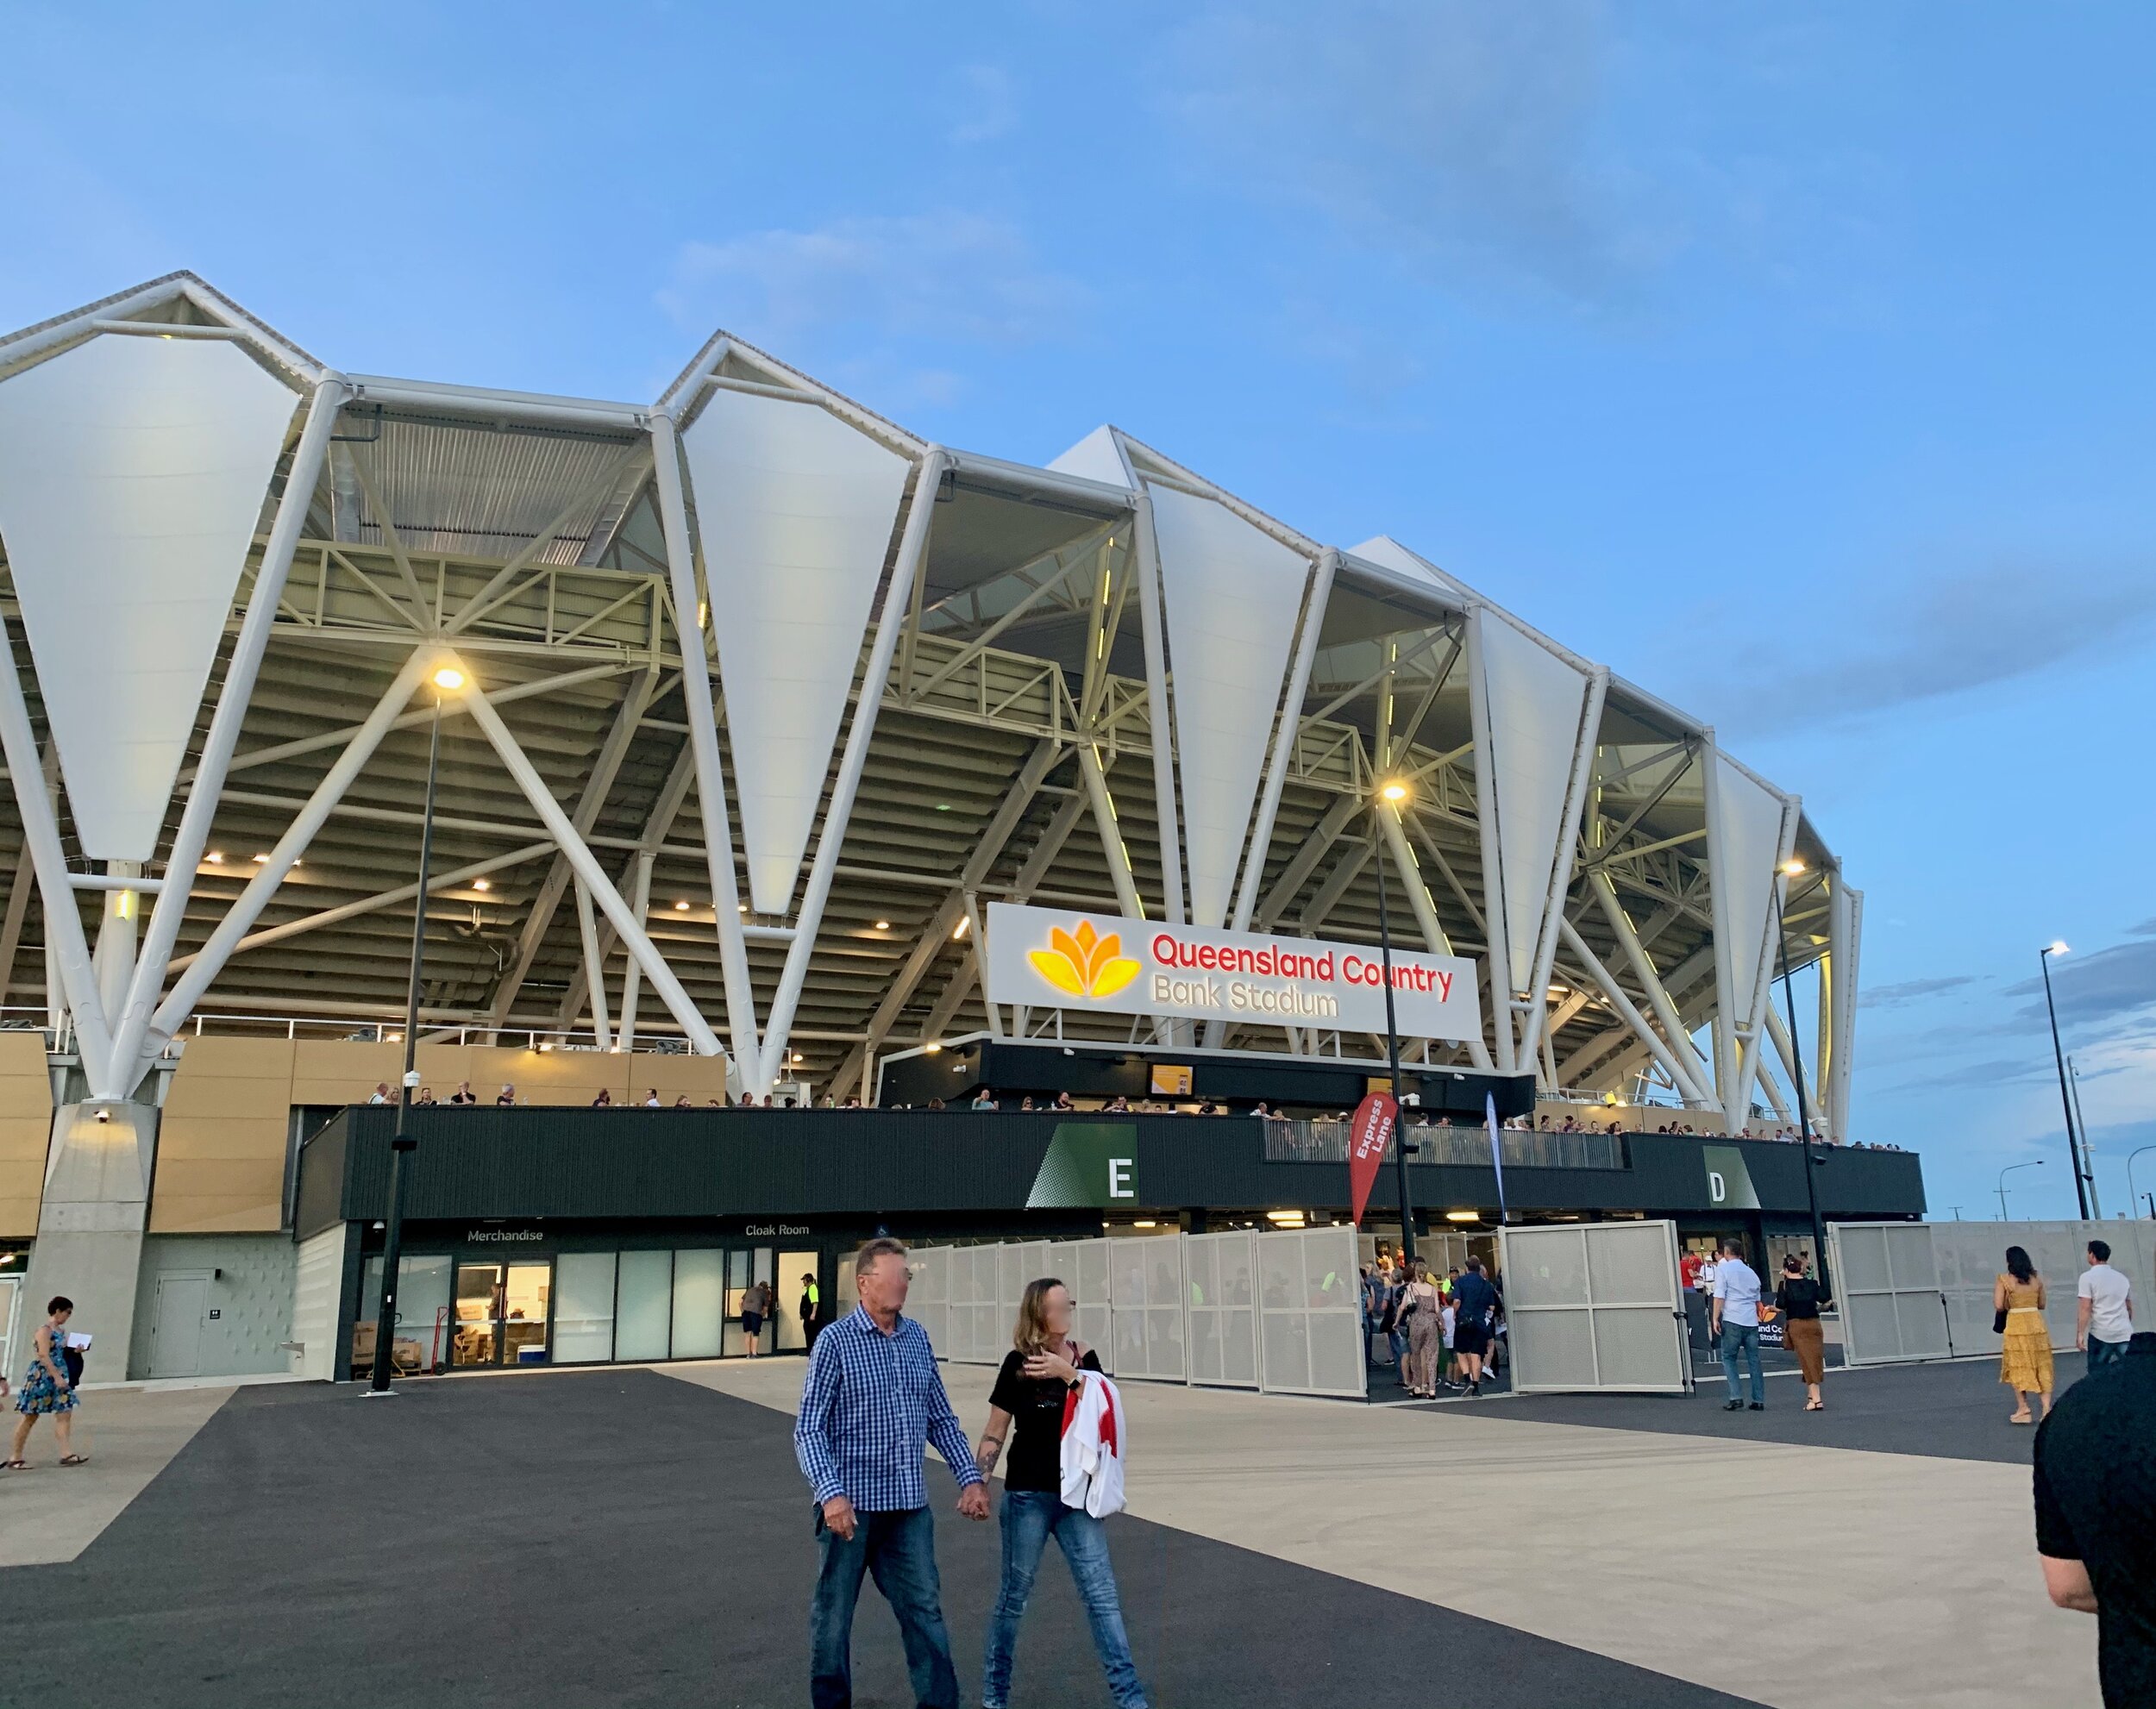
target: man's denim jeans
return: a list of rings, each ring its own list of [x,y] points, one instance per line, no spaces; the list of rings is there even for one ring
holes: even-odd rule
[[[941,1611],[931,1513],[925,1508],[858,1514],[854,1537],[843,1541],[827,1529],[819,1529],[820,1564],[811,1609],[811,1700],[813,1709],[851,1709],[850,1642],[853,1620],[864,1570],[870,1574],[898,1618],[914,1697],[923,1709],[958,1709],[959,1700],[948,1634]]]
[[[2123,1361],[2128,1350],[2129,1342],[2107,1342],[2089,1335],[2086,1343],[2086,1372],[2092,1373],[2109,1365]]]
[[[998,1709],[1008,1700],[1012,1657],[1020,1624],[1050,1534],[1059,1542],[1087,1617],[1112,1697],[1119,1709],[1145,1709],[1146,1700],[1132,1661],[1102,1523],[1081,1510],[1065,1506],[1056,1491],[1006,1491],[1002,1509],[1002,1572],[1000,1593],[988,1625],[981,1700],[986,1709]]]
[[[1737,1360],[1740,1349],[1748,1360],[1750,1377],[1750,1399],[1753,1404],[1764,1405],[1764,1393],[1758,1329],[1756,1324],[1737,1324],[1725,1320],[1721,1328],[1721,1354],[1729,1399],[1735,1402],[1742,1399]]]

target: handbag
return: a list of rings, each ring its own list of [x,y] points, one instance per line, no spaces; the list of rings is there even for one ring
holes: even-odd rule
[[[2007,1324],[2009,1312],[2006,1308],[1999,1308],[1996,1310],[1992,1330],[1994,1334],[2003,1335]]]

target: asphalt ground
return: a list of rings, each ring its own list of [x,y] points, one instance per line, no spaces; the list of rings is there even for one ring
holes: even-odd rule
[[[365,1400],[349,1387],[292,1386],[238,1390],[138,1498],[72,1562],[0,1570],[0,1704],[124,1709],[345,1709],[345,1706],[710,1706],[748,1709],[805,1703],[805,1610],[815,1564],[809,1506],[782,1413],[645,1370],[622,1369],[413,1382],[390,1400]],[[1746,1701],[1351,1580],[1123,1515],[1110,1531],[1137,1661],[1156,1705],[1356,1709],[1393,1700],[1482,1709],[1703,1709]],[[1014,1705],[1045,1709],[1108,1701],[1068,1573],[1045,1562],[1021,1643]],[[931,1462],[944,1602],[965,1702],[977,1702],[981,1637],[998,1573],[996,1529],[958,1519],[949,1473]],[[856,1703],[910,1703],[894,1624],[869,1589],[856,1626]],[[1371,1535],[1372,1556],[1399,1553],[1402,1574],[1447,1571],[1444,1538]]]

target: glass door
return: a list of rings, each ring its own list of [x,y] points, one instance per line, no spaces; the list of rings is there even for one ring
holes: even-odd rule
[[[461,1263],[456,1267],[454,1306],[454,1324],[452,1343],[452,1362],[455,1368],[491,1366],[498,1363],[505,1278],[501,1264]]]
[[[826,1308],[829,1302],[822,1297],[820,1286],[820,1254],[815,1251],[794,1251],[780,1253],[773,1332],[766,1344],[781,1351],[805,1350],[808,1344],[803,1307],[812,1305],[818,1326],[829,1321]]]
[[[768,1294],[774,1292],[773,1248],[729,1249],[725,1259],[724,1334],[722,1351],[724,1356],[747,1355],[749,1349],[742,1317],[743,1304],[752,1283],[761,1282]],[[756,1349],[763,1354],[772,1351],[774,1331],[768,1316],[760,1326]]]
[[[544,1261],[510,1263],[503,1289],[503,1317],[500,1337],[502,1362],[522,1365],[542,1364],[548,1362],[551,1263]]]

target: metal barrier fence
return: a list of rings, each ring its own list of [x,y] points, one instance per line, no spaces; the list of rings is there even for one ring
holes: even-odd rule
[[[1621,1170],[1626,1167],[1622,1135],[1500,1130],[1500,1153],[1504,1167]],[[1269,1119],[1265,1124],[1264,1156],[1268,1161],[1346,1162],[1352,1124],[1337,1121]],[[1417,1124],[1400,1130],[1420,1148],[1416,1161],[1456,1167],[1487,1166],[1491,1161],[1489,1137],[1485,1128]]]
[[[1366,1377],[1354,1230],[1340,1226],[1300,1230],[1105,1238],[912,1249],[913,1284],[908,1308],[944,1359],[954,1363],[999,1364],[1010,1348],[1016,1311],[1025,1285],[1042,1275],[1060,1277],[1076,1303],[1076,1335],[1096,1349],[1105,1368],[1116,1378],[1258,1388],[1263,1392],[1362,1397]]]
[[[2140,1301],[2156,1297],[2156,1224],[2144,1220],[1839,1224],[1828,1224],[1832,1276],[1842,1317],[1846,1361],[1854,1366],[1998,1354],[2002,1337],[1993,1331],[1994,1288],[2009,1245],[2022,1246],[2046,1285],[2046,1322],[2054,1351],[2071,1350],[2076,1338],[2077,1286],[2089,1240],[2103,1239],[2112,1249],[2111,1264],[2128,1276]]]
[[[1692,1380],[1674,1223],[1643,1221],[1503,1230],[1500,1235],[1515,1393],[1619,1390],[1632,1393],[1688,1393]]]

